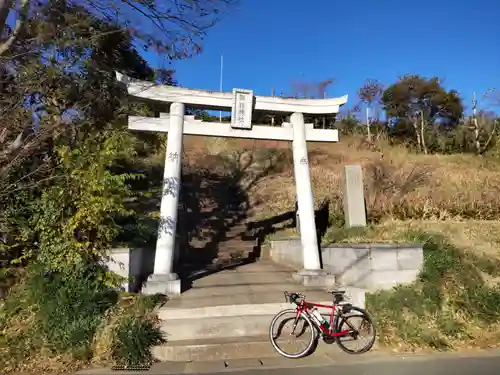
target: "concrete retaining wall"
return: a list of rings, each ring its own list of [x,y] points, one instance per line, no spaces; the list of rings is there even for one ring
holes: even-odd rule
[[[129,281],[123,284],[122,287],[125,291],[135,291],[139,286],[149,275],[153,273],[155,252],[154,249],[132,248],[116,248],[111,250],[109,255],[110,260],[106,262],[106,266],[112,271],[123,277],[127,278]]]
[[[407,284],[416,280],[423,266],[423,249],[421,245],[415,244],[378,244],[330,244],[322,246],[321,253],[324,270],[334,275],[338,284],[348,286],[352,286],[369,290],[389,289],[399,284]],[[303,268],[300,239],[290,239],[270,240],[269,257],[275,262],[299,269]]]

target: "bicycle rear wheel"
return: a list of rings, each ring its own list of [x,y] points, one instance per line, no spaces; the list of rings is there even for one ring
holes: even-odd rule
[[[295,309],[287,309],[278,313],[271,322],[269,329],[269,335],[271,343],[277,352],[284,357],[292,359],[300,358],[306,356],[311,351],[316,337],[316,331],[314,326],[310,319],[305,315],[301,315],[297,318]],[[279,335],[284,333],[285,339],[283,343],[279,338]],[[292,343],[291,338],[298,339],[299,343]],[[288,323],[288,329],[284,328]]]
[[[360,354],[368,352],[374,345],[376,338],[376,328],[370,315],[363,309],[354,306],[350,308],[349,312],[339,315],[336,321],[336,325],[335,325],[337,332],[349,331],[348,335],[338,336],[336,338],[336,342],[341,349],[347,353],[352,354]],[[369,336],[365,344],[358,348],[350,349],[347,345],[354,342],[358,343],[361,341],[360,338],[366,332]]]

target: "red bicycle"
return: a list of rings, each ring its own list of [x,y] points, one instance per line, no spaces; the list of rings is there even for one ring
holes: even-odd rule
[[[373,347],[376,337],[376,330],[372,319],[366,311],[349,303],[345,302],[345,291],[339,290],[332,290],[333,304],[329,305],[307,302],[303,294],[284,292],[286,301],[295,304],[296,308],[282,310],[273,319],[270,325],[269,332],[271,342],[276,351],[284,357],[293,359],[303,357],[311,353],[320,336],[327,342],[335,341],[342,350],[350,354],[361,354],[367,352]],[[286,352],[278,343],[278,336],[283,330],[286,322],[293,322],[292,328],[289,337],[300,338],[305,334],[307,342],[304,348],[295,353]],[[349,349],[344,339],[352,341],[358,340],[363,332],[368,330],[372,335],[366,344],[357,349]],[[322,308],[331,310],[329,322],[319,313],[318,308]],[[354,319],[361,319],[362,323],[356,329]],[[288,314],[292,316],[280,322],[280,318]],[[311,333],[305,333],[308,328]]]

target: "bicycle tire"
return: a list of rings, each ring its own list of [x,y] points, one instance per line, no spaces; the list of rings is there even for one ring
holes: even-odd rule
[[[335,326],[337,332],[341,332],[341,328],[344,323],[348,321],[349,318],[358,317],[362,315],[365,320],[369,323],[373,332],[373,336],[367,345],[366,345],[359,350],[352,350],[346,347],[341,340],[342,336],[336,336],[336,342],[339,347],[345,352],[349,354],[362,354],[368,352],[373,346],[375,342],[376,338],[376,328],[373,320],[366,310],[358,307],[352,306],[349,311],[345,314],[338,315],[336,319]],[[348,315],[352,311],[356,311],[360,313],[355,315]]]
[[[316,337],[316,330],[314,325],[311,321],[310,318],[303,314],[297,319],[302,319],[308,324],[311,329],[311,333],[309,342],[305,350],[297,354],[289,354],[284,351],[276,344],[273,333],[274,331],[274,327],[280,317],[288,313],[296,314],[296,309],[285,309],[276,314],[272,320],[270,324],[269,331],[269,338],[274,349],[281,355],[286,358],[292,359],[296,359],[301,358],[307,355],[310,351],[314,344]]]

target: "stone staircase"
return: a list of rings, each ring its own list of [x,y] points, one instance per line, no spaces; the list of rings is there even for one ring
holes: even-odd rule
[[[258,252],[259,246],[258,232],[249,230],[247,226],[248,219],[237,216],[226,224],[227,230],[221,230],[222,235],[215,237],[209,232],[207,236],[202,233],[199,237],[190,239],[189,244],[189,248],[190,256],[180,260],[181,268],[181,274],[185,277],[192,277],[196,275],[200,276],[204,274],[212,273],[226,268],[255,261],[259,256]]]
[[[246,222],[244,221],[230,228],[218,245],[218,251],[217,258],[214,259],[213,263],[222,266],[240,262],[246,260],[253,261],[256,257],[256,252],[258,244],[257,236],[248,232]]]
[[[155,348],[154,356],[161,361],[179,361],[183,362],[240,359],[274,358],[279,356],[274,350],[268,340],[269,325],[276,312],[292,306],[284,301],[284,291],[295,291],[306,295],[309,300],[321,303],[331,303],[331,295],[317,288],[305,287],[296,283],[292,276],[294,271],[266,260],[260,261],[225,270],[194,280],[191,288],[179,296],[175,296],[158,312],[167,341],[165,345]],[[357,305],[364,306],[364,291],[356,289],[349,289],[350,299]]]

